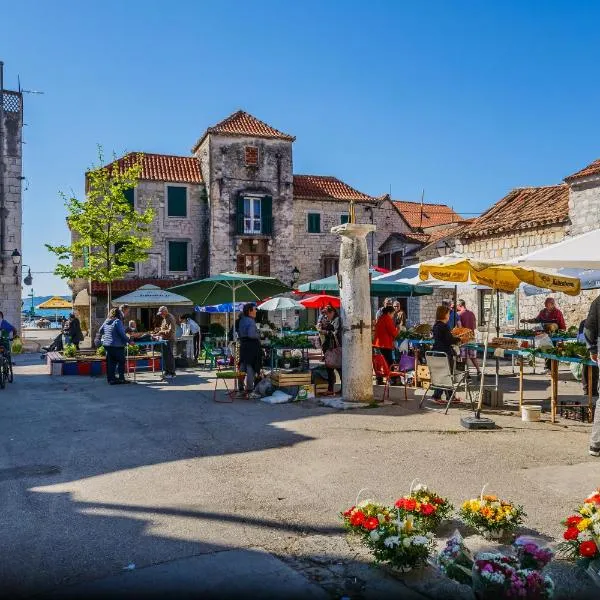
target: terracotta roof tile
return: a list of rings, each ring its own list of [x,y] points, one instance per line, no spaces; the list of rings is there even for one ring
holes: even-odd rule
[[[293,142],[295,137],[284,133],[274,128],[246,112],[239,110],[217,124],[208,128],[192,149],[194,153],[208,134],[213,134],[235,136],[246,136],[279,139]]]
[[[376,202],[375,198],[360,192],[336,178],[331,176],[303,175],[293,175],[294,195],[295,198],[300,198],[322,200],[335,200],[348,202],[352,200],[359,202]]]
[[[138,279],[123,279],[113,281],[111,289],[113,296],[117,293],[128,292],[134,291],[140,287],[148,284],[157,286],[163,289],[169,288],[179,284],[186,283],[189,279],[172,279],[140,278]],[[96,282],[92,282],[91,288],[93,294],[96,293],[105,294],[107,290],[107,286],[106,283]]]
[[[575,179],[580,178],[596,175],[600,175],[600,159],[598,159],[593,162],[584,168],[564,178],[565,182],[569,182]]]
[[[142,162],[142,174],[140,179],[145,180],[185,183],[202,183],[202,178],[199,160],[194,157],[190,157],[156,154],[140,153],[143,155]],[[139,153],[131,152],[106,166],[110,167],[117,165],[121,168],[125,168],[135,162]]]
[[[461,217],[449,206],[442,204],[424,203],[421,212],[421,203],[417,202],[403,201],[393,201],[394,205],[403,217],[410,227],[415,229],[432,227],[454,223],[461,221]]]
[[[569,188],[566,184],[552,186],[519,188],[513,190],[472,223],[460,232],[460,237],[469,238],[493,235],[566,222],[569,218],[568,206]]]

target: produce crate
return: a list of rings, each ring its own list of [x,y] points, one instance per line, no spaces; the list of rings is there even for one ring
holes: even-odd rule
[[[319,383],[314,385],[315,391],[315,396],[324,395],[328,390],[328,384],[326,383]]]
[[[418,365],[417,368],[417,375],[418,379],[429,380],[430,380],[430,371],[428,366],[426,365]]]
[[[499,390],[484,389],[483,394],[483,398],[482,403],[487,406],[491,408],[503,408],[503,391]]]
[[[311,373],[309,372],[301,373],[303,372],[295,373],[284,373],[280,371],[275,371],[271,373],[271,380],[274,386],[279,387],[289,387],[307,385],[311,385]]]

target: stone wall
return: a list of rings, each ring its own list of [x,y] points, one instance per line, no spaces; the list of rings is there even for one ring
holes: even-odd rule
[[[0,272],[0,308],[3,312],[6,319],[20,330],[21,318],[21,288],[22,274],[21,265],[18,266],[15,275],[15,266],[10,255],[16,248],[22,255],[22,143],[22,95],[14,92],[4,92],[4,117],[2,125],[3,136],[0,142],[3,146],[1,155],[4,159],[0,163],[0,176],[3,184],[5,204],[4,209],[4,237],[1,241]]]
[[[596,229],[600,226],[600,176],[595,176],[581,182],[572,184],[569,191],[569,213],[571,224],[569,235],[575,236]]]

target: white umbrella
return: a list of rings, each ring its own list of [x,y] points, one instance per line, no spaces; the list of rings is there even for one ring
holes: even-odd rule
[[[600,255],[598,251],[600,244],[600,228],[577,236],[567,238],[560,242],[514,259],[509,262],[517,265],[536,267],[544,267],[552,269],[563,268],[600,269]]]
[[[112,301],[113,305],[127,304],[132,307],[149,308],[163,306],[192,306],[193,302],[184,296],[164,290],[157,286],[151,285],[144,285],[136,290]]]
[[[285,297],[275,297],[268,300],[257,306],[258,310],[271,311],[275,311],[282,310],[282,332],[286,319],[286,310],[305,310],[305,307],[297,301],[293,299]]]

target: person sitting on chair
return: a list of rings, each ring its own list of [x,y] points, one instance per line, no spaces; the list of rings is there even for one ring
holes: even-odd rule
[[[436,321],[432,329],[432,332],[434,341],[432,351],[437,352],[441,352],[447,355],[451,373],[453,371],[454,357],[454,351],[451,347],[460,343],[460,338],[453,336],[448,326],[450,315],[450,307],[443,305],[437,308],[436,313]],[[451,395],[451,391],[435,388],[433,395],[433,401],[437,404],[447,404],[441,399],[444,390],[448,399]],[[456,396],[452,402],[461,402]]]
[[[382,314],[377,320],[375,328],[375,333],[373,343],[373,347],[377,349],[384,357],[389,367],[391,367],[393,360],[393,355],[394,341],[398,334],[398,329],[395,325],[393,320],[394,308],[390,306],[385,306],[382,310]],[[377,385],[383,385],[383,378],[377,376]]]

